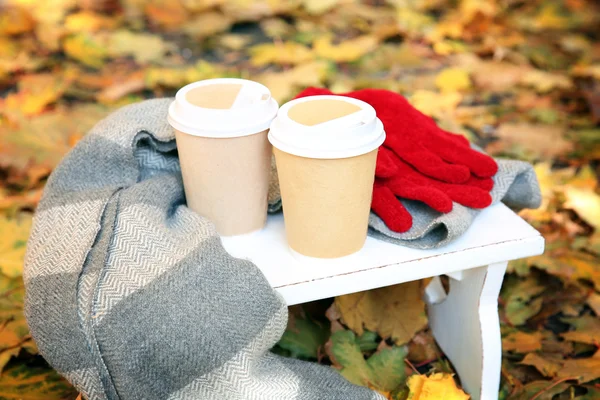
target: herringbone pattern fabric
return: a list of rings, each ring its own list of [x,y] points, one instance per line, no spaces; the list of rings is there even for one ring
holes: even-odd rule
[[[276,356],[268,351],[279,339],[287,324],[287,307],[256,267],[247,261],[232,258],[224,250],[212,224],[186,208],[173,132],[165,120],[170,99],[157,99],[125,107],[97,124],[54,171],[47,185],[35,219],[25,262],[26,301],[25,312],[33,336],[43,356],[90,400],[136,399],[226,399],[238,400],[253,399],[341,400],[384,399],[373,391],[350,384],[332,368]]]

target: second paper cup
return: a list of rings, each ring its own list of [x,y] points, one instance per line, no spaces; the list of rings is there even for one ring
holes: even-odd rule
[[[221,235],[231,236],[249,233],[261,229],[266,222],[268,189],[272,151],[267,136],[268,129],[279,108],[266,87],[256,82],[240,79],[224,78],[195,82],[180,89],[169,109],[168,122],[174,126],[187,203],[191,209],[212,221]]]
[[[318,258],[337,258],[346,256],[361,250],[366,239],[373,186],[377,150],[385,138],[383,126],[370,105],[359,100],[341,96],[311,96],[290,101],[281,107],[276,118],[273,122],[268,137],[274,149],[281,191],[287,239],[291,250],[299,255]]]

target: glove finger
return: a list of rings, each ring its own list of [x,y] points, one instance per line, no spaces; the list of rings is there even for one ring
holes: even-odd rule
[[[488,191],[488,192],[492,190],[494,186],[494,182],[492,178],[479,178],[475,176],[471,175],[470,179],[463,185],[475,187]]]
[[[497,172],[498,168],[497,164],[493,158],[485,154],[470,148],[463,147],[462,145],[455,145],[448,141],[447,144],[437,146],[437,154],[444,160],[451,163],[465,166],[475,175],[482,178],[488,178],[494,176]]]
[[[469,207],[479,209],[489,206],[492,202],[492,197],[487,191],[476,187],[461,185],[448,185],[448,187],[445,191],[451,199],[460,204]]]
[[[465,183],[470,178],[470,172],[468,168],[462,165],[451,164],[446,162],[436,154],[423,148],[413,151],[408,151],[399,153],[394,149],[397,155],[402,158],[420,172],[430,177],[449,183]]]
[[[388,228],[395,232],[401,233],[409,230],[412,226],[412,217],[406,209],[389,188],[381,184],[376,183],[374,186],[371,208],[384,222]]]
[[[447,213],[451,211],[453,207],[452,199],[442,191],[434,187],[422,186],[417,185],[405,179],[395,179],[387,184],[391,191],[397,196],[408,199],[421,201],[437,211],[444,213]]]
[[[375,173],[375,176],[381,178],[388,178],[393,176],[398,173],[398,167],[396,166],[397,158],[392,151],[382,146],[378,150]]]

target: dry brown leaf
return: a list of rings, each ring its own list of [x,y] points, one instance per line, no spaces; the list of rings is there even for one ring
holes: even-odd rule
[[[541,374],[547,377],[555,377],[561,369],[561,365],[562,357],[558,355],[552,354],[548,354],[542,357],[542,356],[536,353],[528,353],[525,357],[520,363],[520,364],[532,366],[536,368]]]
[[[596,345],[600,344],[600,318],[589,316],[584,316],[576,318],[565,318],[561,320],[575,326],[575,330],[563,333],[560,335],[566,340]]]
[[[544,336],[541,331],[529,333],[517,331],[502,339],[502,346],[504,351],[514,351],[518,353],[528,353],[542,349],[542,340]]]
[[[364,328],[378,333],[383,338],[392,338],[398,346],[410,341],[416,333],[424,329],[427,325],[427,316],[425,310],[425,305],[422,299],[422,281],[416,281],[398,285],[337,297],[335,302],[345,324],[359,335],[364,332]]]
[[[599,294],[595,292],[591,292],[586,301],[589,307],[593,310],[597,317],[600,317],[600,294]]]
[[[500,144],[502,148],[516,145],[537,156],[544,159],[550,158],[565,154],[573,149],[573,143],[563,138],[564,128],[554,125],[531,124],[525,123],[507,123],[501,125],[496,132],[501,141]]]
[[[5,35],[9,36],[22,34],[33,30],[35,25],[35,21],[26,9],[18,7],[4,6],[0,3],[0,35]]]

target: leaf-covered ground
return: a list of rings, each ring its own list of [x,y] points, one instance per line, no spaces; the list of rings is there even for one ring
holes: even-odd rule
[[[595,0],[257,0],[7,0],[0,12],[0,399],[74,399],[77,393],[42,361],[29,334],[22,315],[23,287],[21,276],[24,251],[33,214],[47,176],[63,156],[95,122],[115,108],[146,98],[171,95],[185,83],[212,77],[235,76],[254,79],[266,84],[281,103],[308,85],[325,85],[338,92],[367,87],[387,88],[404,94],[416,107],[435,118],[445,129],[462,133],[492,154],[534,162],[545,199],[541,208],[521,214],[546,236],[547,253],[511,264],[499,300],[504,345],[500,399],[600,399],[600,197],[598,193],[600,149],[600,5]],[[350,381],[377,389],[392,399],[465,399],[450,364],[433,342],[421,296],[425,282],[416,282],[293,307],[289,327],[275,351],[281,354],[333,365]]]

